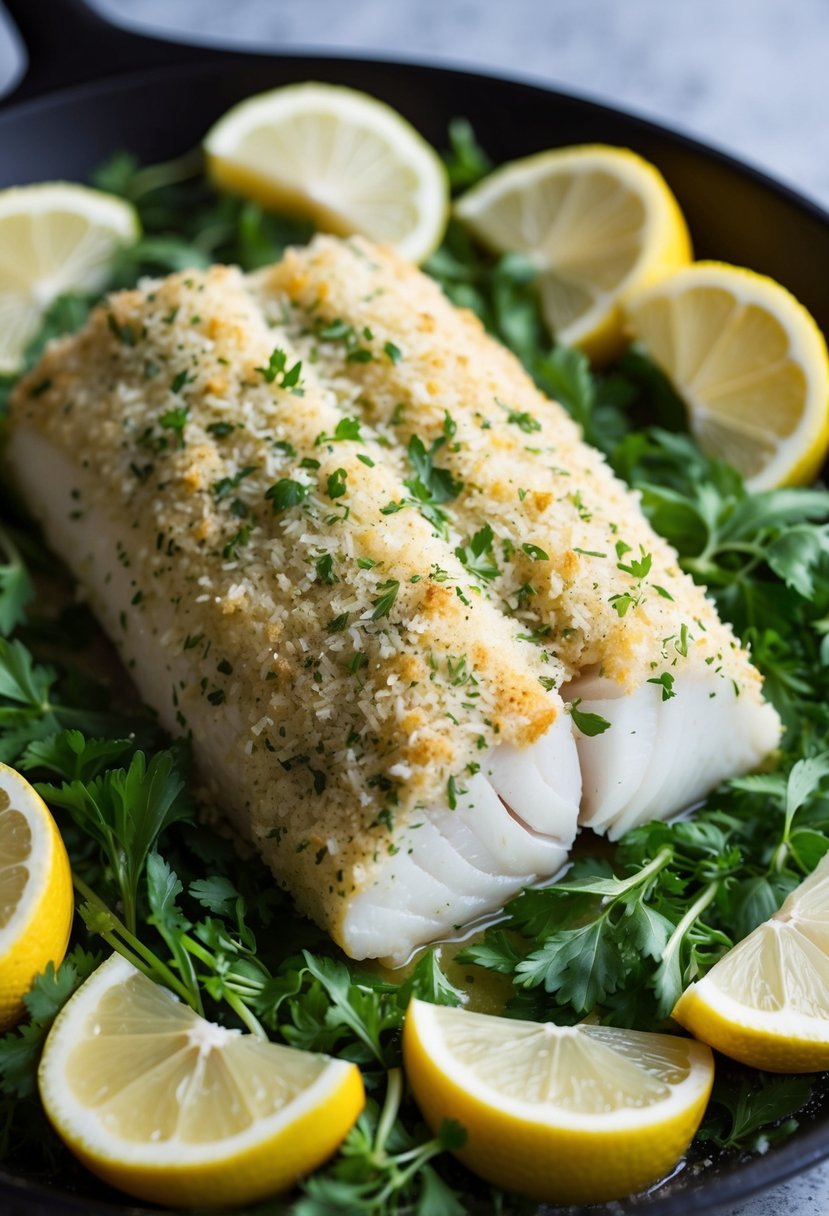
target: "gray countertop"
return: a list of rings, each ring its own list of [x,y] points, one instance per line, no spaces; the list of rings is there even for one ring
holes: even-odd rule
[[[139,0],[95,0],[95,6],[119,22],[194,41],[246,44],[265,49],[304,47],[433,60],[531,78],[552,86],[601,99],[681,129],[732,152],[829,207],[829,137],[827,133],[826,66],[829,61],[829,0],[582,0],[374,0]],[[728,1210],[728,1216],[824,1216],[829,1210],[829,1164]]]

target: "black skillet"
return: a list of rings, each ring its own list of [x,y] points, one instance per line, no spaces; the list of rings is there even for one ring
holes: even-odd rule
[[[349,85],[381,97],[407,116],[434,145],[443,146],[448,120],[459,113],[470,119],[483,145],[498,162],[555,145],[599,141],[631,147],[656,163],[667,177],[689,222],[697,255],[731,261],[769,274],[788,287],[812,312],[825,332],[829,332],[829,213],[763,175],[714,150],[648,122],[585,100],[529,84],[418,64],[300,54],[280,55],[180,46],[116,29],[86,8],[82,0],[4,0],[29,54],[29,70],[11,100],[0,105],[0,187],[44,180],[80,180],[113,151],[127,148],[146,162],[172,158],[197,145],[209,125],[232,104],[253,93],[285,83],[313,79]],[[724,1157],[699,1169],[689,1167],[650,1195],[590,1209],[567,1209],[569,1216],[589,1212],[597,1216],[686,1216],[717,1211],[829,1158],[829,1105],[821,1099],[790,1140],[746,1162]],[[129,1207],[98,1184],[82,1195],[44,1186],[0,1168],[0,1215],[5,1216],[136,1216],[145,1209]]]

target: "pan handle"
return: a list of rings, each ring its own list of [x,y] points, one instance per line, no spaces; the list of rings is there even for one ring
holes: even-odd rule
[[[0,105],[32,99],[61,88],[138,70],[171,65],[181,65],[210,57],[220,57],[229,53],[173,43],[120,28],[112,24],[81,0],[2,0],[3,5],[19,36],[20,47],[28,62],[22,79]]]

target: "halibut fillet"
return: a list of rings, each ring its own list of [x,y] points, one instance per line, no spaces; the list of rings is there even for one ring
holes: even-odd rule
[[[760,674],[704,593],[679,567],[677,555],[646,521],[636,494],[616,478],[601,455],[582,441],[578,427],[562,407],[539,392],[511,353],[485,334],[475,316],[454,307],[431,279],[393,254],[359,237],[344,241],[321,235],[256,276],[255,287],[267,313],[289,329],[295,345],[335,389],[342,412],[376,429],[401,480],[411,479],[421,452],[437,444],[437,458],[460,489],[444,506],[456,548],[479,574],[479,585],[566,674],[563,697],[609,724],[600,734],[577,733],[584,791],[580,821],[615,838],[645,820],[668,816],[697,802],[722,780],[755,767],[780,742],[781,724],[775,711],[762,697]]]
[[[334,388],[297,349],[239,271],[221,267],[169,277],[111,297],[77,335],[51,344],[37,368],[18,385],[11,407],[7,468],[50,544],[68,565],[119,650],[141,695],[171,732],[191,736],[198,772],[211,800],[261,854],[279,880],[350,955],[404,961],[414,948],[503,905],[521,886],[552,876],[564,865],[576,828],[582,781],[570,719],[558,690],[567,673],[559,661],[522,637],[523,625],[482,593],[445,536],[417,510],[385,511],[407,493],[381,436],[344,422]]]

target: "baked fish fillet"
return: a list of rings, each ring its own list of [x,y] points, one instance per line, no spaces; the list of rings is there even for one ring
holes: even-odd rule
[[[721,780],[755,767],[780,741],[778,714],[762,698],[760,675],[703,592],[679,567],[675,551],[651,529],[633,492],[614,476],[601,455],[585,444],[565,410],[539,393],[512,354],[486,335],[475,317],[451,306],[435,282],[395,256],[360,238],[344,241],[321,236],[255,277],[254,286],[269,316],[288,326],[293,342],[335,389],[342,412],[372,426],[389,445],[389,459],[402,479],[410,479],[432,444],[453,481],[454,496],[443,507],[453,538],[470,568],[478,569],[481,591],[512,616],[568,674],[563,696],[611,724],[603,733],[577,738],[584,786],[581,821],[615,838],[642,821],[668,816],[700,799]],[[361,347],[371,348],[371,357],[354,356]]]
[[[383,512],[406,492],[382,444],[368,427],[345,426],[334,391],[299,355],[236,269],[216,268],[148,283],[108,300],[77,336],[51,344],[39,365],[18,387],[10,408],[9,471],[53,548],[66,560],[130,670],[140,692],[171,732],[191,734],[197,766],[211,799],[261,853],[279,880],[350,955],[403,961],[415,947],[500,906],[520,887],[558,872],[576,831],[581,779],[573,732],[557,688],[565,677],[563,665],[520,637],[524,627],[484,596],[445,538],[418,511]]]

